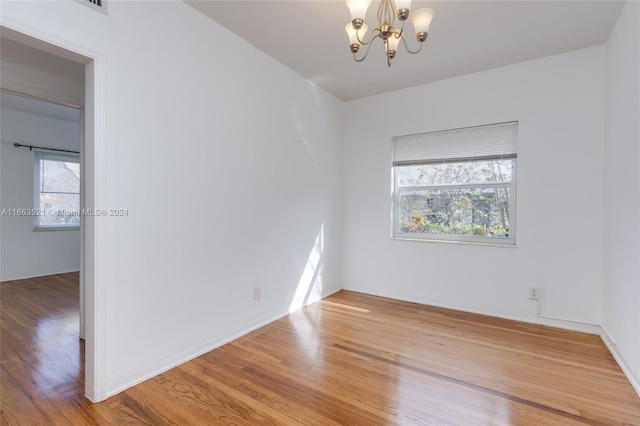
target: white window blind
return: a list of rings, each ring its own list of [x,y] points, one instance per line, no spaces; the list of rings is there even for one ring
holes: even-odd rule
[[[518,121],[427,133],[397,137],[393,138],[393,166],[425,164],[452,161],[469,161],[485,159],[515,158],[517,153],[517,129]]]

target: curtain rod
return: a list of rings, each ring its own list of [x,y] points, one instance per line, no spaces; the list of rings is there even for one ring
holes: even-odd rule
[[[71,153],[79,154],[80,152],[79,151],[67,150],[51,148],[41,147],[29,145],[23,145],[18,143],[14,143],[13,146],[16,147],[22,147],[29,148],[30,152],[34,149],[46,150],[53,151]]]

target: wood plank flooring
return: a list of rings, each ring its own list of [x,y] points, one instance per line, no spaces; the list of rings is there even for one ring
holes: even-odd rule
[[[594,336],[343,291],[96,405],[83,398],[83,347],[78,338],[78,274],[64,274],[47,277],[1,283],[1,313],[1,423],[9,425],[53,424],[248,425],[578,425],[640,425],[640,400],[598,336]]]

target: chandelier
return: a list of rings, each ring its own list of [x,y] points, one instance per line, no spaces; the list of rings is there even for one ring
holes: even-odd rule
[[[366,12],[372,0],[345,0],[350,10],[352,21],[346,25],[345,29],[349,37],[350,43],[350,49],[356,62],[362,62],[367,56],[372,42],[377,38],[381,39],[384,44],[389,68],[396,53],[401,40],[405,48],[411,55],[420,52],[427,37],[430,25],[435,13],[432,9],[426,8],[410,11],[411,0],[382,0],[379,6],[377,14],[377,27],[367,34],[368,27],[365,23]],[[410,49],[405,38],[405,22],[407,18],[411,20],[419,46],[415,51]],[[358,58],[357,54],[363,45],[367,47],[362,57]],[[400,28],[395,27],[396,16],[399,21]]]

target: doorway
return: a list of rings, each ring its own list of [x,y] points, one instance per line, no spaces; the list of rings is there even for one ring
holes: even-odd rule
[[[105,192],[96,189],[103,187],[106,177],[104,173],[104,146],[102,113],[104,100],[101,89],[103,80],[100,54],[88,51],[83,47],[69,45],[67,41],[59,40],[53,35],[41,34],[31,34],[32,29],[13,24],[0,26],[0,34],[3,45],[18,48],[13,52],[22,62],[13,71],[6,74],[4,57],[1,85],[3,93],[18,94],[25,97],[73,107],[79,110],[81,178],[82,183],[80,212],[95,209]],[[103,340],[98,330],[104,323],[98,320],[105,298],[99,298],[100,271],[104,270],[102,253],[105,236],[105,224],[93,217],[81,217],[79,235],[80,243],[79,252],[80,256],[79,293],[80,336],[85,339],[85,396],[95,402],[106,398],[100,378],[102,356],[99,349]],[[61,67],[65,63],[79,66],[82,74],[81,95],[74,83],[60,75]],[[43,53],[35,59],[25,53],[34,50]],[[6,49],[2,48],[3,56]]]

